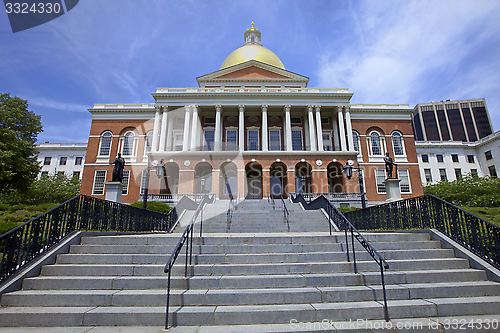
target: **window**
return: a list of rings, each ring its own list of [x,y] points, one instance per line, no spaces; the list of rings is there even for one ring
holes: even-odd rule
[[[60,157],[59,165],[66,165],[67,163],[67,157]]]
[[[457,154],[451,154],[452,160],[454,163],[458,163],[459,162],[459,158]]]
[[[382,155],[382,149],[380,139],[380,135],[376,132],[372,132],[370,136],[371,140],[371,145],[372,155]]]
[[[475,163],[474,156],[475,155],[467,155],[467,159],[468,163]]]
[[[183,140],[184,136],[182,132],[177,132],[179,133],[174,133],[174,151],[182,151],[183,147]]]
[[[292,150],[301,150],[303,149],[302,138],[302,129],[292,129]]]
[[[424,169],[424,173],[427,184],[428,183],[432,182],[432,176],[431,169]]]
[[[422,162],[427,163],[429,162],[429,158],[427,154],[422,154],[421,157],[422,158]]]
[[[437,154],[436,156],[438,164],[439,163],[443,163],[444,161],[443,155],[441,154]]]
[[[226,132],[226,146],[227,150],[237,150],[238,146],[238,131],[235,129],[227,129]]]
[[[327,117],[321,117],[321,123],[324,124],[328,124],[330,123],[329,120],[331,118]]]
[[[300,117],[291,117],[291,124],[302,124],[302,118]]]
[[[323,136],[323,150],[326,151],[333,151],[334,149],[332,147],[331,141],[331,137],[330,133],[323,133],[322,138]]]
[[[457,168],[453,171],[455,171],[455,175],[457,180],[461,178],[462,178],[462,173],[460,168]]]
[[[150,153],[152,149],[153,133],[153,131],[149,131],[146,135],[145,140],[145,150],[144,148],[145,155],[148,153]]]
[[[104,184],[106,176],[106,170],[96,170],[95,172],[93,188],[93,192],[92,190],[93,195],[103,195],[104,193]]]
[[[214,125],[215,123],[215,117],[205,117],[204,120],[204,124],[207,125]]]
[[[75,160],[75,165],[82,165],[83,157],[76,157]]]
[[[135,136],[133,132],[127,132],[125,135],[123,140],[122,155],[127,156],[133,156],[134,144],[134,138]]]
[[[394,152],[395,157],[396,156],[402,156],[404,155],[403,142],[401,133],[397,132],[393,132],[391,138],[392,136],[392,140]]]
[[[490,150],[485,152],[485,156],[486,160],[491,160],[492,158],[492,154]]]
[[[488,169],[491,177],[497,178],[497,173],[494,165],[490,166],[489,165]]]
[[[257,129],[248,129],[247,133],[248,139],[247,137],[248,145],[247,149],[250,150],[259,150],[259,130]]]
[[[176,118],[176,125],[184,125],[184,119],[183,117],[180,117]]]
[[[128,189],[130,174],[130,170],[123,170],[123,174],[122,183],[123,187],[122,192],[123,195],[127,195],[128,193]]]
[[[281,150],[281,138],[280,129],[270,129],[269,132],[269,150]],[[293,144],[293,139],[292,140],[292,146]],[[293,138],[293,134],[292,133],[292,138]]]
[[[402,170],[398,170],[398,178],[401,180],[400,185],[400,189],[401,193],[411,193],[410,185],[409,174],[407,169],[400,169]]]
[[[353,136],[353,143],[355,151],[360,152],[360,147],[359,134],[355,131],[352,132]]]
[[[41,177],[39,178],[48,177],[48,171],[42,171],[41,173]]]
[[[474,178],[478,177],[478,174],[477,169],[471,169],[471,170],[470,172],[472,177]]]
[[[44,160],[44,164],[42,165],[50,165],[51,161],[51,157],[45,157]]]
[[[214,142],[215,134],[215,130],[211,128],[208,128],[204,129],[204,150],[208,151],[212,151],[214,148]]]
[[[102,156],[109,156],[110,154],[110,149],[113,135],[112,134],[110,131],[105,131],[101,136],[100,142],[99,155]]]
[[[448,180],[447,177],[446,169],[439,169],[440,176],[440,180],[442,181],[446,181]]]
[[[376,179],[377,193],[381,194],[382,193],[386,193],[386,187],[384,182],[386,178],[386,173],[385,169],[377,169],[375,170],[376,174]]]
[[[80,171],[75,171],[74,170],[73,175],[72,177],[78,179],[80,179]]]

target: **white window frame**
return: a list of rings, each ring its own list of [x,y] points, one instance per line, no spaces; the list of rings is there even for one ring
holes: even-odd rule
[[[330,131],[323,131],[322,135],[323,139],[323,149],[326,150],[325,147],[325,146],[329,145],[330,149],[329,151],[335,151],[335,147],[333,145],[332,136],[332,132]],[[325,136],[328,136],[328,139],[326,140],[325,141]]]
[[[383,157],[385,149],[384,148],[384,144],[382,139],[383,137],[380,133],[376,131],[372,131],[367,137],[368,142],[369,144],[369,148],[370,156],[375,157]],[[374,154],[373,149],[373,145],[372,136],[373,134],[377,134],[378,135],[380,151],[380,154]]]
[[[154,130],[151,130],[147,132],[145,136],[144,152],[144,156],[146,157],[148,153],[152,151],[153,132],[153,131]],[[148,143],[148,141],[149,142],[149,146]],[[152,140],[150,141],[148,140]],[[148,148],[149,147],[149,150]]]
[[[239,131],[238,127],[230,126],[232,127],[226,127],[225,130],[225,141],[226,149],[224,150],[237,151],[239,148],[238,141],[239,135]],[[235,142],[230,142],[230,143],[235,145],[233,150],[233,147],[232,146],[230,150],[229,148],[228,139],[228,132],[231,131],[235,131],[236,133],[235,138]]]
[[[184,131],[182,130],[173,130],[173,138],[172,147],[172,151],[182,151],[183,149],[183,145]],[[180,141],[181,143],[181,145],[177,146],[176,143]],[[178,140],[180,136],[181,138],[182,136],[182,140]]]
[[[386,177],[386,170],[384,169],[376,169],[374,170],[375,174],[376,186],[377,194],[386,194],[386,186],[382,182],[385,181]],[[379,183],[378,179],[383,179],[383,181],[381,182]],[[381,191],[380,189],[383,185],[384,191]]]
[[[411,194],[412,192],[410,177],[408,169],[398,169],[398,179],[402,180],[401,181],[399,184],[400,188],[400,193],[403,194]],[[406,177],[408,179],[408,184],[404,184],[402,179]],[[403,191],[403,186],[407,186],[406,185],[408,186],[408,191]],[[404,174],[402,178],[402,176],[405,172],[406,174],[406,176]]]
[[[203,128],[203,150],[206,151],[213,151],[215,147],[215,127],[209,126]],[[206,134],[207,131],[209,131],[213,132],[213,140],[211,149],[208,149],[211,147],[207,147]]]
[[[292,150],[294,150],[296,149],[293,149],[293,145],[294,137],[293,133],[296,132],[300,132],[301,139],[300,148],[295,150],[297,151],[301,151],[305,150],[304,136],[303,133],[303,127],[295,126],[291,128],[291,132]]]
[[[281,141],[281,127],[272,126],[274,127],[268,127],[268,131],[269,149],[271,151],[281,151],[282,144]],[[278,149],[272,149],[271,146],[271,131],[278,131],[278,137],[279,141],[278,142]]]
[[[426,183],[432,183],[433,181],[432,173],[432,169],[426,169],[428,168],[422,170],[424,170],[424,176]],[[427,179],[427,176],[429,176],[429,179]]]
[[[356,140],[357,142],[358,150],[355,149],[358,153],[359,156],[363,155],[361,153],[360,136],[360,135],[357,131],[353,130],[352,132],[353,138],[353,144],[354,148],[356,148]]]
[[[398,131],[393,131],[391,134],[391,141],[393,148],[393,153],[395,158],[400,157],[398,158],[403,158],[407,156],[406,153],[404,141],[404,137],[402,133]],[[399,135],[401,146],[402,154],[397,155],[394,143],[394,136],[395,134]]]
[[[251,127],[247,127],[247,150],[255,151],[259,151],[260,149],[260,127],[252,126]],[[250,132],[253,131],[257,131],[257,149],[250,149]]]
[[[123,174],[122,183],[123,186],[122,195],[127,195],[129,191],[130,175],[131,171],[129,170],[123,170]]]
[[[122,138],[121,153],[123,157],[134,157],[136,154],[136,143],[135,145],[136,140],[136,136],[134,132],[132,131],[127,131],[123,136]],[[125,154],[124,152],[126,141],[129,138],[131,138],[131,154]]]
[[[448,181],[449,179],[448,177],[446,168],[439,168],[439,171],[440,181]],[[442,174],[441,170],[442,171],[444,171],[445,180],[444,178],[443,180]]]
[[[107,172],[107,170],[95,170],[93,183],[92,194],[93,195],[104,195],[105,187],[104,183],[106,182]],[[96,182],[98,173],[102,174],[103,171],[104,173],[104,180],[102,183],[102,193],[96,193]]]
[[[98,157],[108,157],[110,156],[112,143],[113,138],[113,134],[111,131],[107,130],[102,133],[100,137],[100,140],[98,152]],[[102,143],[103,145],[103,139],[105,134],[109,134],[108,133],[111,135],[109,143],[109,148],[107,148],[109,151],[107,155],[105,155],[101,154],[101,150],[103,149]]]

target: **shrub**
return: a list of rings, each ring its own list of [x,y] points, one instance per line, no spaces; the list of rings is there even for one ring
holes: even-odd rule
[[[148,201],[147,204],[147,209],[150,210],[159,212],[167,214],[171,209],[170,205],[169,205],[165,203],[153,201]],[[142,201],[139,201],[129,204],[134,207],[141,208],[143,208],[143,203]]]

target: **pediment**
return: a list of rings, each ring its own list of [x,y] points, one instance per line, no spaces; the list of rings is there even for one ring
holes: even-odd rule
[[[214,79],[260,79],[258,80],[265,79],[290,79],[290,77],[273,72],[254,66],[251,66],[246,68],[235,71],[230,73],[224,74],[220,76],[214,77]]]

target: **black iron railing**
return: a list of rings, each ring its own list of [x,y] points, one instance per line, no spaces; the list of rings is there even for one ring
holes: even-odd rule
[[[273,209],[274,211],[275,209],[275,200],[273,194],[272,196],[270,192],[268,198],[268,203],[272,203]]]
[[[177,219],[177,210],[173,209],[167,214],[152,211],[82,195],[79,195],[0,236],[0,281],[8,278],[27,265],[40,255],[46,252],[53,246],[76,231],[170,231]]]
[[[441,199],[432,195],[422,196],[388,203],[346,213],[345,216],[359,229],[371,230],[376,229],[388,230],[403,229],[436,229],[496,267],[500,269],[500,227],[495,225]]]
[[[350,234],[353,259],[354,274],[358,273],[356,261],[356,255],[354,243],[355,238],[380,267],[381,278],[381,282],[383,290],[384,304],[384,316],[386,321],[389,321],[389,317],[388,310],[386,293],[384,275],[384,269],[389,269],[389,265],[367,240],[339,210],[333,206],[325,196],[321,196],[308,203],[306,202],[301,194],[294,194],[290,196],[294,203],[300,202],[306,210],[311,210],[324,209],[329,218],[330,234],[332,234],[332,223],[334,223],[339,229],[344,230],[346,245],[346,249],[347,261],[350,263],[348,231]]]
[[[281,195],[281,199],[282,207],[284,218],[284,222],[288,223],[287,224],[288,232],[290,232],[289,216],[290,214],[286,206],[285,201],[283,195]]]
[[[167,287],[166,314],[166,320],[165,327],[167,330],[168,326],[169,307],[170,299],[170,288],[171,274],[173,266],[178,256],[181,251],[184,244],[186,244],[185,265],[185,277],[187,277],[188,260],[190,266],[192,263],[193,240],[194,224],[200,213],[202,214],[205,204],[214,201],[209,195],[205,195],[198,205],[192,218],[178,242],[169,260],[165,266],[164,272],[168,274]],[[202,235],[202,219],[200,225],[200,239]]]

